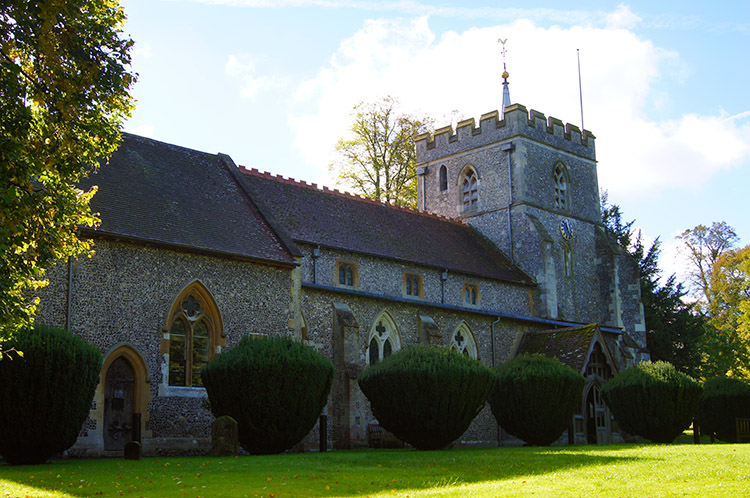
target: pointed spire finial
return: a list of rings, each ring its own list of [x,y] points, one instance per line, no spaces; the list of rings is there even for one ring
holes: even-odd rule
[[[511,105],[511,102],[509,93],[508,80],[509,74],[506,67],[506,55],[507,51],[505,46],[508,40],[507,38],[505,39],[499,38],[498,42],[502,44],[503,70],[502,76],[504,81],[503,82],[503,95],[501,111],[501,119],[504,119],[504,112],[505,108]]]

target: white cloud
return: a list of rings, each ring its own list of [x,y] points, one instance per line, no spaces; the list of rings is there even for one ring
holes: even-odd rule
[[[225,74],[230,77],[240,80],[243,87],[240,90],[241,97],[254,101],[262,92],[288,87],[289,83],[288,78],[275,75],[267,75],[257,76],[258,71],[257,67],[259,60],[255,57],[249,54],[238,54],[236,55],[230,55],[225,66]]]
[[[411,20],[370,20],[341,45],[315,77],[298,85],[295,106],[289,120],[296,134],[295,146],[324,178],[336,141],[347,133],[352,105],[390,94],[398,98],[405,110],[437,117],[448,116],[456,108],[466,117],[477,117],[500,107],[502,62],[498,37],[508,38],[507,60],[512,101],[580,126],[580,116],[576,49],[580,49],[586,128],[596,133],[600,184],[613,195],[653,195],[666,188],[696,188],[719,171],[750,160],[750,127],[744,114],[729,117],[720,113],[712,116],[685,115],[671,121],[657,122],[648,116],[652,106],[669,101],[670,96],[654,92],[656,82],[681,82],[687,71],[677,52],[663,49],[631,32],[640,18],[621,5],[607,17],[606,27],[580,26],[542,28],[527,19],[489,28],[474,28],[461,32],[447,32],[438,38],[430,28],[427,16]]]

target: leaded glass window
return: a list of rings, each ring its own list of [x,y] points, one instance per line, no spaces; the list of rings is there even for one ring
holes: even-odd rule
[[[338,284],[350,287],[355,287],[355,280],[356,268],[353,263],[343,262],[338,262]]]
[[[177,310],[172,316],[172,322],[169,328],[169,386],[199,387],[203,385],[200,373],[203,368],[211,358],[212,317],[207,313],[202,298],[196,293],[191,293],[182,299]]]

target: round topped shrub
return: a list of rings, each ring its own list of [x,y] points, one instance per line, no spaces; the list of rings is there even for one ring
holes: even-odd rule
[[[491,370],[479,361],[444,348],[421,345],[413,345],[398,351],[366,369],[359,377],[359,386],[370,401],[373,414],[383,428],[418,449],[428,450],[442,448],[460,437],[484,406],[493,380]]]
[[[22,352],[23,357],[13,352],[0,361],[0,453],[9,464],[39,464],[71,447],[75,442],[91,408],[91,404],[99,379],[102,362],[100,351],[79,337],[59,328],[40,326],[17,332],[13,340],[2,344],[8,351],[12,348]]]
[[[629,433],[642,436],[656,443],[670,443],[690,425],[697,410],[699,401],[703,388],[698,382],[685,374],[677,371],[672,364],[661,361],[640,363],[618,374],[602,387],[601,392],[603,398],[622,429]]]
[[[568,428],[580,400],[585,380],[581,374],[557,360],[538,354],[524,354],[506,361],[497,366],[494,371],[496,380],[489,399],[493,414],[505,431],[530,444],[537,445],[551,445]]]
[[[264,454],[279,453],[292,447],[303,439],[315,424],[327,401],[334,374],[334,367],[330,360],[298,341],[288,337],[258,337],[244,336],[236,346],[220,354],[205,366],[201,373],[214,417],[229,415],[238,422],[238,441],[250,454]]]
[[[714,434],[718,439],[729,442],[737,442],[736,418],[750,418],[750,382],[744,379],[725,377],[716,377],[705,382],[703,393],[700,400],[697,418],[700,425],[701,434]]]

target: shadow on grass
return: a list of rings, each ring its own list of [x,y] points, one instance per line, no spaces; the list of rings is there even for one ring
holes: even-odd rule
[[[124,496],[253,497],[317,496],[321,497],[362,496],[393,492],[398,493],[523,478],[567,471],[621,464],[636,460],[644,460],[642,456],[625,455],[618,447],[566,447],[482,448],[446,450],[428,452],[412,450],[369,450],[225,458],[211,457],[149,458],[138,461],[126,461],[118,459],[64,460],[37,466],[0,466],[0,488],[16,485],[18,496],[45,496],[54,491],[65,493],[58,496]],[[6,491],[5,496],[15,496]]]

